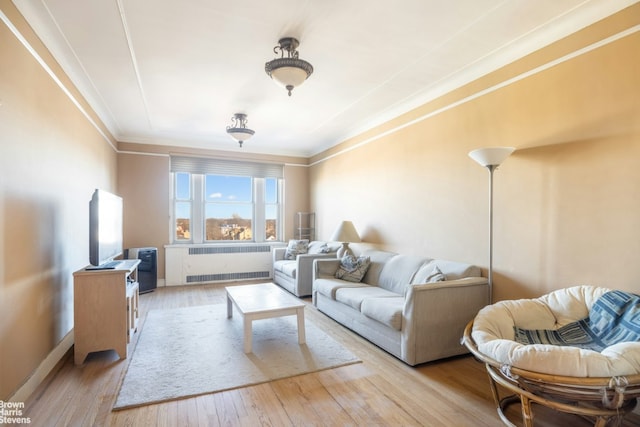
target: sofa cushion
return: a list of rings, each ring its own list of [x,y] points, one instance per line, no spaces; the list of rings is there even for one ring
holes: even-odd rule
[[[401,330],[402,326],[402,314],[405,298],[398,296],[394,297],[374,297],[363,299],[361,306],[361,313],[370,318],[378,321],[396,330]]]
[[[360,311],[363,300],[374,297],[397,297],[398,295],[387,290],[376,286],[364,286],[366,287],[354,288],[341,288],[336,291],[335,298],[337,301],[350,306],[359,311]]]
[[[338,289],[347,288],[358,288],[367,287],[368,285],[361,283],[348,282],[340,280],[334,279],[315,279],[313,285],[314,290],[323,295],[333,300],[337,299],[336,298],[336,293]]]
[[[416,272],[424,264],[429,260],[427,258],[413,255],[407,255],[399,254],[389,259],[384,265],[380,274],[378,286],[401,295],[403,294],[405,289],[410,283]]]
[[[385,263],[391,258],[399,254],[391,252],[376,250],[367,250],[362,253],[363,256],[368,256],[371,262],[369,268],[362,281],[370,285],[379,286],[379,279],[380,275]]]
[[[274,271],[279,271],[286,275],[291,277],[295,279],[296,277],[296,272],[297,262],[294,260],[280,260],[282,261],[277,261],[273,263]]]
[[[301,240],[290,239],[285,254],[284,258],[287,260],[295,260],[298,254],[306,254],[308,251],[309,240],[305,239]]]
[[[422,266],[416,273],[412,281],[412,284],[419,284],[432,283],[441,281],[445,281],[447,279],[438,266],[433,263],[429,263]]]
[[[361,256],[357,258],[352,255],[345,255],[341,260],[338,268],[335,274],[336,278],[352,282],[360,282],[369,268],[370,262],[370,258],[366,256]]]

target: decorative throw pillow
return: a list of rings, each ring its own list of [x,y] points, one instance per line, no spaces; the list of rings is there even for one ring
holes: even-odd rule
[[[522,344],[543,344],[584,348],[599,352],[612,345],[622,342],[640,342],[640,295],[619,291],[609,291],[598,298],[589,311],[589,317],[565,325],[555,330],[533,330],[521,329],[514,325],[515,340]]]
[[[308,246],[309,242],[307,239],[301,240],[293,240],[293,239],[289,241],[285,254],[284,258],[288,260],[295,260],[298,254],[306,254],[308,250]]]
[[[370,265],[370,257],[366,256],[361,256],[357,258],[352,255],[346,255],[340,260],[340,265],[335,275],[336,278],[352,282],[361,282]]]

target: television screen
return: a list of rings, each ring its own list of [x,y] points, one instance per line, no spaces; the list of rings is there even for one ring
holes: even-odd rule
[[[90,204],[90,227],[89,234],[90,256],[90,263],[95,266],[99,266],[122,254],[123,250],[123,202],[121,197],[103,190],[96,189],[93,194]]]

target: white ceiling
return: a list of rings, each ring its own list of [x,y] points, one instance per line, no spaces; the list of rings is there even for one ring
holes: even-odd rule
[[[118,141],[308,157],[396,116],[624,8],[638,0],[333,0],[12,0]],[[288,98],[286,90],[272,83],[264,71],[264,63],[276,57],[272,49],[284,35],[299,38],[299,56],[316,68],[311,77]],[[224,132],[236,111],[248,114],[248,127],[255,130],[255,136],[241,148]]]

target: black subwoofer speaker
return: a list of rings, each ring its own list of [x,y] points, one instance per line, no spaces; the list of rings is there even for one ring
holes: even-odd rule
[[[125,249],[124,253],[124,257],[128,259],[139,259],[140,263],[138,266],[138,273],[139,293],[152,292],[157,286],[157,248],[153,247],[144,247],[142,248],[133,248]]]

